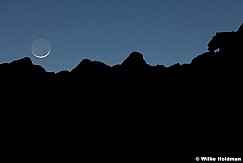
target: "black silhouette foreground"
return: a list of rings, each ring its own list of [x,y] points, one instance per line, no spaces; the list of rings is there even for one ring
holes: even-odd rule
[[[98,61],[92,61],[84,58],[72,71],[48,72],[39,65],[33,65],[31,59],[27,57],[8,63],[0,64],[1,88],[1,103],[2,123],[4,139],[1,140],[9,145],[5,148],[14,148],[20,152],[26,147],[33,150],[30,155],[38,157],[51,156],[61,159],[81,159],[87,158],[91,160],[135,161],[142,160],[152,162],[173,162],[194,161],[196,156],[225,157],[225,156],[236,157],[242,156],[237,153],[239,143],[241,139],[242,97],[242,62],[240,58],[243,53],[243,24],[237,31],[216,33],[208,45],[208,51],[196,57],[188,64],[175,64],[169,67],[161,65],[152,66],[147,64],[140,52],[132,52],[121,64],[110,66]]]

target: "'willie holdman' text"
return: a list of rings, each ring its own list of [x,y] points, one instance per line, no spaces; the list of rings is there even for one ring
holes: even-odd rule
[[[203,161],[236,161],[240,162],[241,160],[241,158],[229,157],[201,157],[200,160]]]

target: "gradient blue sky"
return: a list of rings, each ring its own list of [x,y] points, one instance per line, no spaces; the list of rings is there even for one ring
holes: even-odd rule
[[[176,63],[190,63],[193,58],[207,50],[207,44],[216,32],[225,31],[236,31],[243,21],[243,0],[0,0],[0,63],[10,62],[27,56],[31,58],[34,64],[40,65],[48,71],[52,71],[57,72],[63,70],[72,70],[82,59],[86,58],[99,61],[111,66],[121,63],[133,51],[140,51],[149,65],[161,65],[170,66]],[[51,54],[44,59],[39,59],[34,57],[31,52],[31,43],[38,38],[45,38],[50,42],[52,49]]]

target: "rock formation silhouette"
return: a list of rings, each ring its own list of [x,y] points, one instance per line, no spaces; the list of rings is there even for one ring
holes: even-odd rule
[[[92,146],[101,152],[104,147],[118,149],[119,153],[109,150],[114,155],[127,155],[131,154],[135,157],[139,157],[150,160],[154,158],[165,161],[172,162],[178,159],[170,159],[176,157],[180,160],[190,154],[189,160],[213,150],[235,149],[240,138],[240,122],[242,106],[241,99],[242,90],[241,67],[242,62],[240,58],[243,53],[243,25],[235,32],[219,32],[208,42],[208,51],[192,59],[191,63],[180,64],[176,63],[168,68],[162,65],[152,66],[146,63],[143,56],[140,52],[134,51],[120,64],[110,66],[98,61],[92,61],[84,58],[72,71],[48,72],[40,66],[32,63],[31,59],[27,57],[7,63],[0,64],[1,88],[1,111],[9,123],[7,128],[13,128],[18,133],[22,132],[28,133],[34,128],[44,127],[43,131],[57,138],[52,138],[56,147],[60,146],[58,141],[67,139],[59,135],[64,131],[63,135],[73,135],[68,138],[74,144],[82,138],[85,144],[87,154],[96,154],[100,152],[87,152]],[[166,157],[160,158],[162,152],[161,148],[167,151]],[[167,140],[171,143],[166,144]],[[88,140],[90,144],[84,141]]]

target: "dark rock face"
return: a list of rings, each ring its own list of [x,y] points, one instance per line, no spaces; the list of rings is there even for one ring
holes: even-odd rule
[[[128,67],[133,69],[134,68],[139,68],[143,67],[147,65],[145,60],[144,59],[142,54],[138,52],[133,52],[127,57],[129,58],[125,59],[121,65],[125,67]]]
[[[25,125],[30,127],[45,118],[45,127],[50,130],[52,134],[57,136],[63,130],[74,136],[74,140],[78,140],[80,134],[76,133],[82,125],[83,132],[90,133],[85,139],[92,140],[95,146],[100,143],[100,147],[105,145],[99,139],[106,140],[111,148],[112,141],[116,143],[115,148],[118,146],[131,152],[130,145],[134,144],[134,149],[139,150],[140,154],[151,156],[157,152],[156,144],[166,149],[168,158],[185,154],[189,155],[194,152],[203,152],[215,149],[232,149],[230,145],[236,144],[240,137],[238,132],[242,105],[240,98],[242,91],[242,64],[240,58],[243,53],[242,24],[238,31],[217,33],[208,44],[208,51],[192,59],[191,63],[181,65],[176,63],[168,68],[162,65],[152,66],[148,65],[144,59],[142,54],[138,52],[132,52],[120,65],[110,66],[98,61],[93,61],[85,59],[71,71],[62,71],[57,73],[47,72],[40,65],[34,65],[28,57],[8,63],[0,64],[0,81],[2,106],[1,111],[17,125],[17,122],[23,126],[23,119],[29,119]],[[236,134],[222,132],[226,129],[236,131]],[[230,139],[231,144],[221,142]],[[170,144],[166,146],[166,140],[170,140]],[[175,152],[172,148],[176,147],[179,151]],[[57,126],[51,129],[50,124]],[[133,138],[125,136],[129,133]],[[107,135],[116,134],[111,138]],[[125,140],[118,143],[117,139]],[[190,150],[184,150],[186,146]],[[145,142],[143,147],[141,141]],[[174,160],[167,160],[173,163]]]
[[[222,62],[225,62],[225,64],[231,64],[232,66],[240,64],[241,60],[240,62],[241,55],[243,52],[242,45],[243,47],[243,36],[242,27],[243,25],[241,25],[241,27],[235,32],[226,32],[216,33],[216,34],[209,43],[208,46],[208,50],[215,53],[214,51],[218,49],[219,50],[217,53],[220,58]]]

